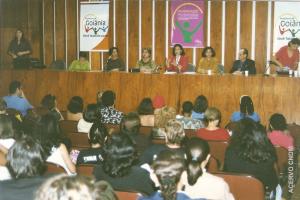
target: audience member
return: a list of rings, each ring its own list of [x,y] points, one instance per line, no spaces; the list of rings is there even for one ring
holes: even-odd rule
[[[165,100],[163,96],[159,95],[156,95],[153,99],[153,105],[154,109],[159,109],[164,107],[165,106],[166,106]]]
[[[191,200],[182,190],[183,184],[181,178],[182,178],[182,174],[185,169],[185,162],[183,158],[172,151],[165,150],[160,152],[154,162],[152,166],[151,178],[154,182],[156,186],[157,186],[161,189],[149,197],[142,197],[137,198],[140,200]]]
[[[138,107],[137,111],[140,117],[141,122],[141,126],[154,126],[154,109],[153,104],[151,98],[144,98],[140,103]]]
[[[221,113],[218,109],[214,107],[209,107],[205,112],[204,116],[207,126],[206,128],[202,128],[197,131],[196,135],[201,138],[205,140],[219,140],[217,141],[224,140],[229,140],[230,136],[227,130],[219,127],[219,126],[221,119]]]
[[[282,114],[276,113],[272,115],[269,120],[269,130],[268,137],[273,145],[278,146],[280,146],[285,148],[288,150],[293,150],[294,146],[294,140],[292,136],[290,134],[287,128],[287,123],[285,118]]]
[[[154,144],[148,147],[144,152],[140,158],[140,163],[142,164],[146,163],[148,164],[152,164],[153,160],[153,158],[157,155],[162,151],[167,149],[175,152],[179,155],[183,157],[184,157],[184,149],[182,148],[182,144],[183,140],[185,137],[185,133],[183,127],[183,125],[178,121],[174,119],[168,121],[165,127],[165,133],[164,131],[165,137],[165,144]]]
[[[104,181],[95,182],[93,178],[86,177],[80,176],[74,176],[58,175],[48,179],[38,190],[36,195],[35,200],[61,200],[65,199],[76,200],[117,200],[117,197],[110,185]]]
[[[246,72],[244,71],[248,71],[249,74],[256,74],[255,62],[252,60],[248,58],[248,50],[244,48],[242,48],[239,52],[239,60],[234,61],[232,68],[230,72],[230,73],[237,74],[241,74]]]
[[[203,95],[198,96],[195,100],[193,109],[192,114],[193,115],[191,115],[193,119],[204,120],[204,114],[206,110],[208,107],[208,102],[207,98]]]
[[[207,71],[210,70],[214,73],[218,73],[218,61],[216,57],[214,56],[216,55],[215,50],[211,47],[207,46],[209,47],[205,47],[202,52],[202,57],[199,62],[197,67],[196,68],[196,72],[199,73],[205,74],[209,72]]]
[[[187,169],[187,176],[184,176],[185,191],[190,197],[195,199],[198,198],[204,198],[214,200],[233,200],[234,198],[230,192],[228,184],[221,178],[213,175],[207,172],[205,167],[209,161],[210,155],[210,151],[209,146],[207,142],[201,139],[197,138],[191,138],[186,145]]]
[[[7,157],[7,166],[13,179],[12,180],[0,181],[0,200],[22,200],[27,199],[29,200],[34,199],[35,192],[46,179],[47,177],[41,176],[44,174],[46,167],[45,163],[45,159],[42,146],[39,142],[28,137],[26,137],[16,141],[14,145],[10,148]]]
[[[132,139],[136,146],[138,152],[140,153],[144,151],[151,143],[149,136],[144,135],[140,133],[140,126],[141,126],[140,122],[140,118],[138,114],[133,112],[131,112],[124,116],[123,118],[120,126],[121,132],[126,134]]]
[[[179,121],[183,124],[185,130],[186,129],[199,129],[205,127],[204,122],[203,124],[202,120],[192,119],[191,115],[192,115],[193,106],[192,102],[188,101],[184,101],[182,105],[182,115],[177,115],[176,118]]]
[[[34,135],[40,142],[41,143],[47,158],[47,162],[56,164],[64,168],[67,173],[70,174],[75,174],[76,170],[75,166],[72,162],[67,149],[66,145],[62,143],[62,139],[59,126],[57,121],[54,116],[50,114],[45,114],[47,115],[42,116],[40,121],[39,121],[37,126],[35,128]]]
[[[29,103],[24,94],[21,82],[17,81],[12,81],[9,86],[9,96],[6,96],[3,98],[7,105],[7,108],[12,108],[17,110],[21,112],[24,117],[27,113],[27,110],[33,108],[33,106]]]
[[[101,117],[101,122],[105,124],[120,124],[121,121],[123,116],[123,113],[119,111],[114,108],[116,96],[114,92],[110,90],[108,90],[104,92],[102,96],[102,100],[103,108],[100,109]]]
[[[133,191],[148,195],[151,195],[154,191],[154,186],[147,171],[135,165],[137,158],[137,151],[134,144],[130,138],[125,134],[115,134],[107,144],[104,149],[104,160],[102,164],[95,166],[94,171],[94,175],[96,178],[96,180],[104,180],[110,183],[115,190],[122,191]]]
[[[242,119],[246,118],[250,118],[256,122],[259,122],[260,120],[260,119],[259,115],[255,112],[254,111],[254,107],[253,102],[250,96],[244,95],[240,97],[240,111],[237,111],[232,114],[231,119],[232,122],[236,122]]]
[[[76,60],[72,61],[71,65],[69,66],[69,70],[72,71],[89,71],[90,69],[90,64],[87,58],[88,57],[88,53],[86,52],[80,52],[79,55],[79,60]]]
[[[83,118],[83,109],[84,105],[83,100],[80,96],[73,96],[70,100],[67,106],[67,113],[66,120],[77,121],[78,121]]]
[[[97,105],[95,104],[88,104],[86,108],[83,113],[83,118],[78,121],[77,128],[78,132],[83,133],[89,133],[90,130],[93,124],[93,123],[97,123],[99,122],[100,114],[97,108]]]
[[[81,150],[77,153],[78,156],[75,163],[78,165],[83,164],[101,164],[103,160],[104,149],[103,151],[104,146],[107,141],[109,136],[106,127],[102,124],[98,123],[94,123],[92,126],[88,135],[89,142],[92,148]]]
[[[161,108],[155,109],[154,114],[154,127],[152,130],[151,134],[152,138],[158,138],[162,139],[165,138],[165,128],[168,121],[172,119],[176,119],[176,110],[172,107],[165,106]]]
[[[45,96],[44,96],[41,102],[41,106],[44,108],[51,114],[59,121],[64,119],[62,115],[57,107],[57,104],[56,97],[50,94],[49,94]]]
[[[265,129],[262,125],[255,122],[251,119],[246,118],[240,121],[241,127],[238,132],[234,132],[229,145],[225,153],[224,171],[229,172],[242,173],[246,174],[250,174],[259,179],[264,185],[269,192],[275,189],[278,183],[277,176],[274,167],[275,163],[277,159],[275,150],[273,146],[267,137],[267,134]]]

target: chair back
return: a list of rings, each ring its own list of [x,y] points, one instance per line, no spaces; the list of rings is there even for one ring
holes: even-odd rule
[[[79,175],[81,175],[89,177],[93,177],[93,172],[95,165],[80,165],[76,167],[76,170]]]
[[[85,149],[90,148],[90,145],[88,139],[88,134],[86,133],[70,132],[69,132],[65,134],[66,137],[70,139],[72,144],[72,148],[77,149]]]
[[[77,132],[77,126],[78,122],[76,121],[67,120],[63,120],[59,122],[60,127],[63,134],[69,133],[72,132]]]
[[[59,174],[63,173],[66,174],[66,173],[63,167],[60,166],[56,164],[47,162],[46,164],[47,168],[47,169],[46,173],[49,174]]]
[[[220,167],[222,168],[224,164],[225,154],[228,144],[228,142],[226,141],[208,141],[208,143],[210,147],[210,153],[212,156],[212,157],[216,158],[219,163]]]
[[[123,200],[137,200],[138,198],[138,193],[130,192],[116,191],[116,196],[117,194],[118,199]]]

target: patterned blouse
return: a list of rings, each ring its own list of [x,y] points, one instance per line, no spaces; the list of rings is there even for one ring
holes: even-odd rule
[[[120,124],[123,117],[123,113],[119,111],[112,107],[105,107],[100,109],[101,117],[101,122],[105,124]]]

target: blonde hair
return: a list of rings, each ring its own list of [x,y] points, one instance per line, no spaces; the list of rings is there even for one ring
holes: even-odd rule
[[[158,109],[157,108],[154,112],[154,126],[158,128],[165,128],[165,127],[167,123],[170,119],[175,119],[176,117],[176,112],[175,108],[166,106],[165,107]]]
[[[176,144],[180,145],[185,136],[184,128],[181,122],[180,122],[175,119],[172,119],[168,121],[165,128],[166,131],[165,132],[168,143],[172,144]]]
[[[217,120],[220,120],[221,118],[221,112],[219,111],[220,110],[214,107],[210,107],[205,111],[204,116],[206,121],[209,122]]]

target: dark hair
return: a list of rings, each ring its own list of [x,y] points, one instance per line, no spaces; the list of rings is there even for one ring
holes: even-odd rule
[[[144,98],[140,103],[138,107],[137,111],[139,115],[153,115],[154,113],[154,109],[153,104],[151,98]]]
[[[32,138],[28,137],[24,137],[19,140],[16,140],[16,141],[13,146],[9,149],[7,156],[7,167],[10,173],[13,177],[17,179],[20,178],[26,178],[41,175],[44,173],[46,168],[45,163],[45,159],[43,151],[43,149],[40,143]]]
[[[56,107],[55,106],[56,97],[50,94],[46,94],[48,95],[44,96],[41,102],[41,105],[51,111],[52,110]]]
[[[270,123],[269,129],[272,130],[278,130],[283,131],[287,130],[287,124],[286,119],[283,115],[279,113],[276,113],[271,116],[269,121]]]
[[[252,115],[254,112],[254,108],[252,100],[249,96],[242,96],[240,102],[240,111],[244,116],[248,115]]]
[[[212,57],[215,57],[216,54],[214,49],[212,47],[208,46],[204,48],[202,52],[202,57],[206,57],[206,52],[209,50],[211,50],[212,54]]]
[[[7,104],[3,98],[0,98],[0,111],[5,111],[7,108]]]
[[[293,38],[293,40],[292,38],[290,42],[288,42],[288,46],[295,44],[298,44],[296,45],[300,46],[300,39],[296,38]]]
[[[157,177],[160,184],[160,186],[161,194],[164,200],[176,200],[177,192],[177,185],[180,180],[182,172],[183,172],[185,168],[185,164],[184,159],[174,152],[169,150],[165,150],[161,152],[160,152],[154,161],[152,165],[152,168]]]
[[[83,113],[83,119],[87,122],[92,123],[96,122],[100,120],[100,116],[99,111],[96,104],[88,104],[86,108]]]
[[[276,155],[275,150],[273,146],[267,136],[265,127],[262,125],[253,121],[251,118],[246,118],[239,121],[239,129],[233,130],[233,134],[228,148],[233,148],[240,158],[241,159],[254,163],[258,163],[276,159]]]
[[[60,145],[61,141],[61,132],[57,119],[53,115],[49,113],[42,116],[40,120],[36,125],[34,129],[34,137],[35,137],[39,140],[43,147],[47,156],[51,155],[51,150],[53,147],[57,147]]]
[[[125,176],[130,172],[131,168],[135,163],[137,159],[137,151],[135,146],[133,142],[128,135],[124,134],[114,134],[105,146],[104,150],[104,154],[103,169],[105,173],[112,177],[121,177]]]
[[[70,100],[67,107],[68,111],[74,114],[81,113],[83,112],[83,99],[79,96],[73,96]]]
[[[193,108],[193,103],[190,101],[185,101],[184,103],[183,101],[182,108],[182,113],[184,114],[185,113],[189,113],[190,114],[192,112]]]
[[[143,52],[146,50],[150,55],[151,57],[152,53],[152,49],[150,48],[143,48],[142,51]]]
[[[181,49],[181,55],[185,55],[185,52],[181,44],[175,44],[173,48],[173,49],[172,53],[173,51],[173,56],[176,56],[175,52],[175,48],[178,47]]]
[[[206,97],[203,95],[198,96],[195,100],[193,110],[198,113],[204,113],[208,107],[208,101]]]
[[[110,90],[108,90],[103,93],[101,98],[102,100],[103,105],[107,107],[112,106],[113,106],[116,98],[116,96],[114,92]]]
[[[87,57],[88,53],[86,52],[79,52],[79,57],[83,57],[83,58],[87,59]]]
[[[17,28],[15,34],[14,40],[17,41],[16,33],[19,31],[22,33],[22,36],[20,41],[23,41],[21,42],[25,41],[25,36],[24,32],[21,28]]]
[[[0,117],[0,139],[5,139],[12,138],[14,137],[14,133],[13,124],[11,118],[7,115],[5,115],[1,114]]]
[[[201,163],[206,159],[210,151],[210,149],[208,143],[200,138],[195,137],[186,142],[186,147],[187,165],[187,169],[188,181],[189,185],[194,185],[197,181],[200,176],[202,176],[203,172],[201,167]]]
[[[134,112],[131,112],[129,113],[123,117],[120,125],[120,129],[122,133],[126,133],[130,135],[135,135],[139,134],[140,126],[141,126],[140,122],[140,118],[138,114]]]
[[[13,94],[17,91],[16,90],[21,88],[21,83],[22,82],[18,81],[15,80],[11,82],[9,86],[9,94]]]
[[[79,199],[94,200],[98,199],[105,200],[115,200],[117,199],[112,188],[107,182],[103,181],[96,182],[93,178],[81,176],[70,176],[63,174],[52,177],[45,182],[43,184],[38,190],[36,194],[35,200],[51,200],[68,199],[72,199],[74,200]]]
[[[248,49],[244,48],[240,49],[243,50],[243,54],[246,54],[247,59],[249,54],[248,53]]]
[[[89,132],[89,140],[90,144],[100,144],[102,146],[104,145],[109,135],[106,128],[103,124],[99,123],[94,123],[91,128]]]
[[[113,50],[116,50],[118,52],[119,51],[117,47],[111,47],[109,50],[109,55],[111,56],[113,52]]]

